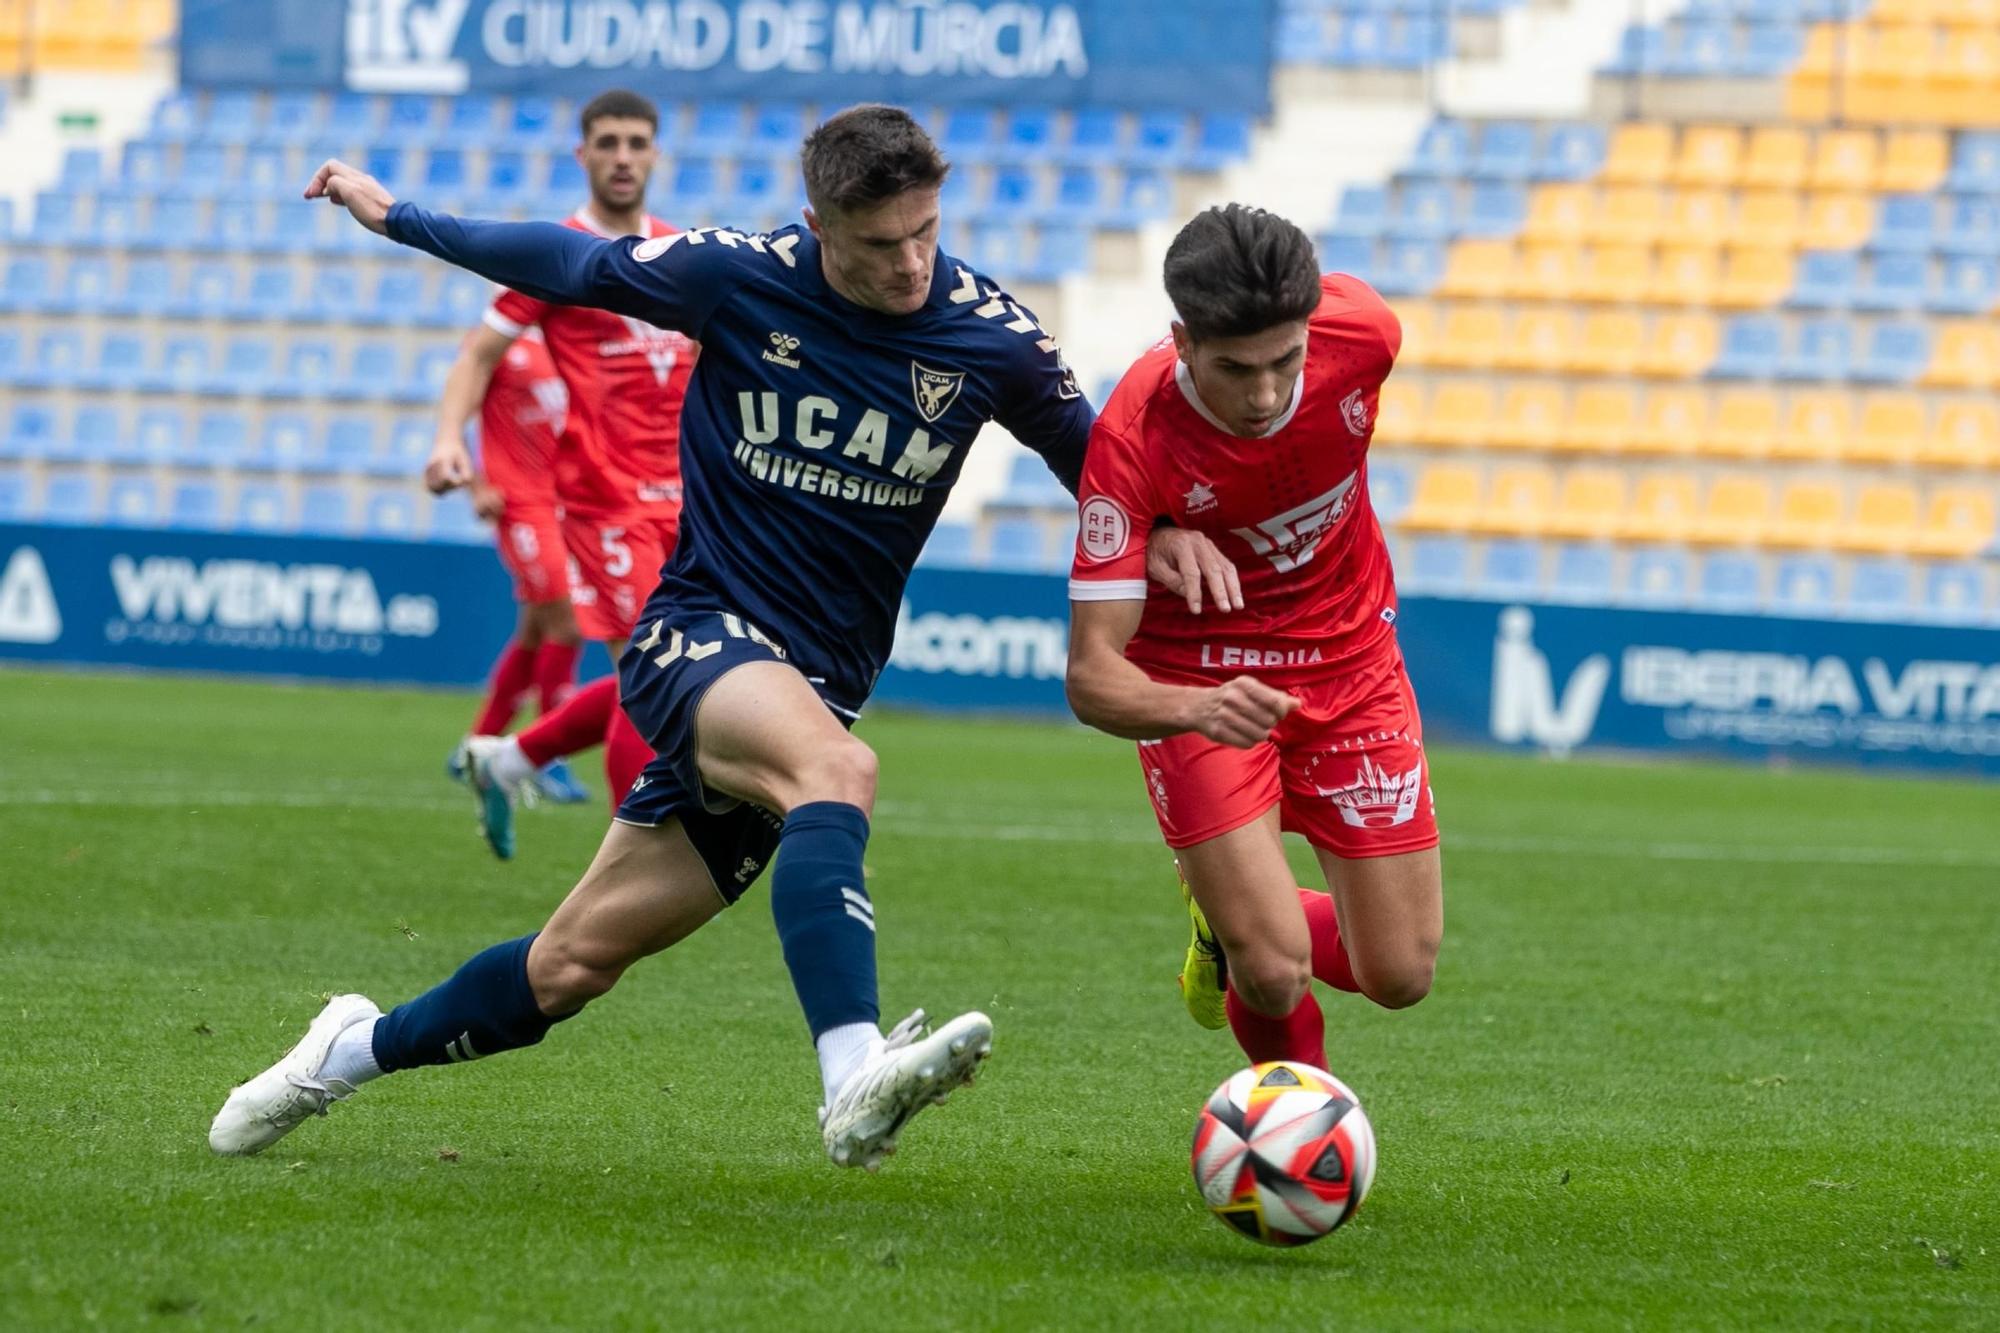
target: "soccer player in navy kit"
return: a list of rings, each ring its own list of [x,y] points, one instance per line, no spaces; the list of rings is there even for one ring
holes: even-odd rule
[[[526,1047],[613,986],[629,965],[684,938],[736,899],[782,845],[770,897],[786,961],[817,1049],[823,1080],[822,1141],[835,1164],[876,1167],[910,1117],[969,1080],[992,1042],[986,1015],[965,1013],[927,1035],[921,1009],[884,1036],[878,1026],[873,907],[861,870],[877,776],[874,752],[847,732],[888,656],[903,586],[981,425],[994,419],[1039,453],[1074,493],[1094,415],[1046,331],[996,284],[937,251],[939,188],[948,169],[923,130],[901,109],[862,105],[833,116],[805,140],[806,223],[763,236],[707,228],[651,239],[605,240],[554,225],[467,222],[394,201],[377,182],[336,161],[321,168],[306,192],[346,207],[365,226],[543,300],[600,307],[686,333],[704,346],[683,411],[681,454],[687,494],[679,542],[619,666],[624,706],[658,753],[627,796],[591,868],[540,932],[486,949],[440,985],[384,1015],[361,995],[336,996],[286,1057],[231,1093],[209,1133],[217,1152],[255,1153],[379,1074]],[[1163,528],[1151,573],[1197,603],[1204,580],[1219,605],[1230,601],[1230,574],[1205,538]]]

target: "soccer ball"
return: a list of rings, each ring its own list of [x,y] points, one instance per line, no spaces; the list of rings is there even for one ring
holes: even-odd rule
[[[1376,1149],[1372,1128],[1354,1093],[1330,1074],[1299,1062],[1270,1062],[1237,1072],[1214,1091],[1198,1116],[1191,1150],[1194,1179],[1213,1215],[1242,1234],[1270,1246],[1304,1245],[1327,1235],[1351,1218],[1366,1197],[1374,1172]]]

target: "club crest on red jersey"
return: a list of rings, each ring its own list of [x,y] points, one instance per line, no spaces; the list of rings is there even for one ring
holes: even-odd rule
[[[1358,438],[1366,436],[1370,427],[1370,423],[1367,405],[1364,399],[1365,391],[1357,388],[1341,401],[1340,407],[1343,419],[1351,434]]]
[[[947,412],[957,397],[965,378],[965,372],[945,372],[934,370],[912,360],[911,369],[914,402],[919,412],[927,422],[935,422]]]

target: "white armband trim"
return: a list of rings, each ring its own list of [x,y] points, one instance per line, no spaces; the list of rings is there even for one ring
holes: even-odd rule
[[[489,306],[482,315],[482,322],[489,328],[509,338],[519,338],[525,334],[529,326],[518,324],[500,313],[495,307]]]
[[[1069,598],[1075,601],[1145,601],[1148,594],[1148,585],[1144,579],[1128,580],[1087,580],[1072,577],[1069,582]]]

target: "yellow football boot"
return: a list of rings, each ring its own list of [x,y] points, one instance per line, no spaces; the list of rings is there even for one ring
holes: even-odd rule
[[[1217,1030],[1227,1026],[1225,1001],[1226,960],[1176,862],[1181,894],[1191,919],[1191,939],[1178,980],[1183,1002],[1193,1020],[1204,1029]]]

